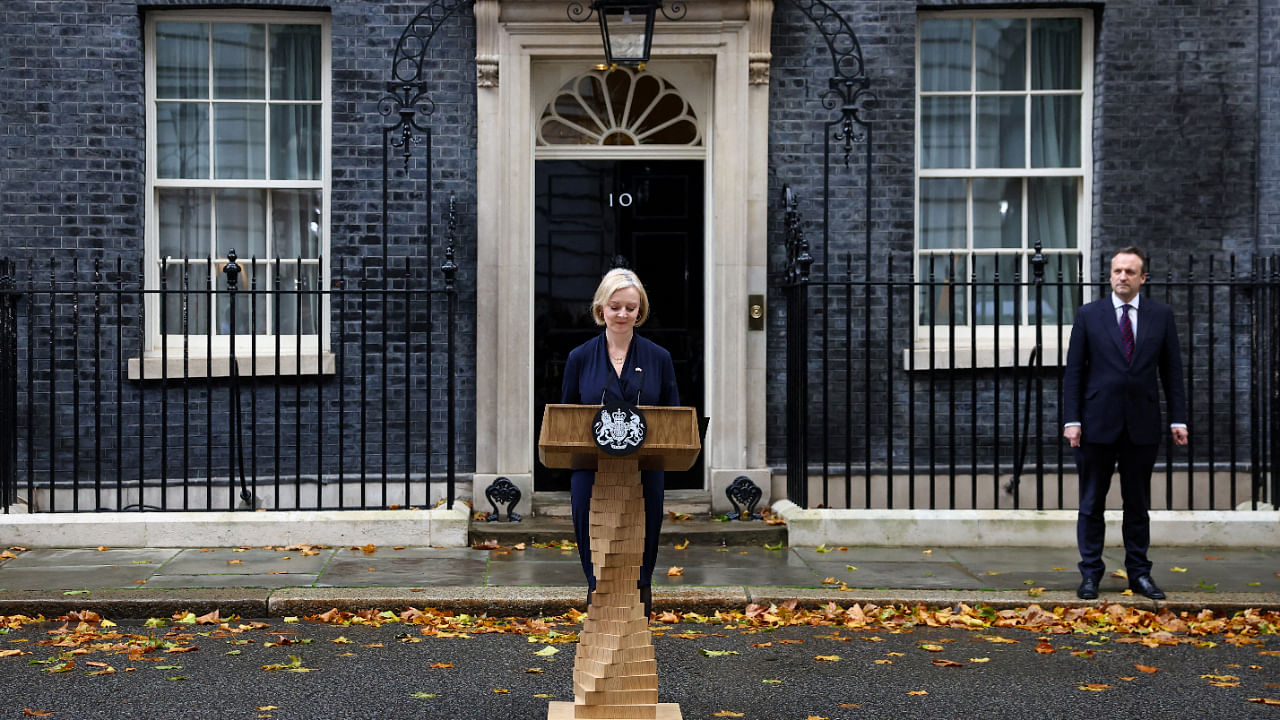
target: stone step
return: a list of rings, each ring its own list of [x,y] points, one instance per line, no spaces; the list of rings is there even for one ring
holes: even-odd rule
[[[688,540],[697,547],[718,546],[787,545],[787,529],[785,525],[769,525],[762,521],[719,521],[709,514],[704,513],[675,519],[669,515],[664,521],[660,537],[660,545],[676,545]],[[548,543],[575,539],[571,519],[567,516],[537,515],[524,519],[520,522],[508,522],[504,513],[500,521],[488,522],[473,519],[470,525],[469,536],[472,547],[493,541],[502,546],[510,546],[520,543]]]

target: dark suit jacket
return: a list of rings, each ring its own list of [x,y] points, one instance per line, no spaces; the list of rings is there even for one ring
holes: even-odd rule
[[[679,397],[672,360],[668,351],[635,333],[620,379],[615,373],[608,356],[607,340],[602,333],[571,351],[567,361],[563,380],[561,403],[598,405],[602,403],[602,397],[615,401],[621,400],[636,405],[679,406]]]
[[[1136,344],[1132,363],[1125,360],[1112,296],[1109,292],[1104,298],[1080,307],[1072,330],[1063,383],[1063,419],[1065,423],[1080,422],[1082,426],[1082,442],[1111,443],[1118,441],[1125,431],[1135,444],[1157,444],[1168,431],[1168,426],[1161,422],[1157,376],[1164,389],[1170,423],[1187,423],[1186,408],[1181,360],[1173,312],[1169,305],[1144,297],[1140,300],[1136,330]]]

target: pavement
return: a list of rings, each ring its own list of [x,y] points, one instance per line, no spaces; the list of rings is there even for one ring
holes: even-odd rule
[[[339,609],[429,607],[496,616],[558,615],[570,607],[583,608],[585,590],[577,550],[550,541],[481,548],[387,547],[263,547],[157,548],[53,547],[11,549],[0,563],[0,613],[53,616],[85,608],[116,618],[155,618],[181,610],[202,613],[216,609],[246,617],[280,617]],[[709,610],[798,599],[805,604],[900,603],[939,606],[982,603],[997,608],[1037,604],[1048,607],[1090,604],[1075,598],[1077,556],[1071,547],[777,547],[663,542],[654,581],[655,609]],[[1170,596],[1163,603],[1122,594],[1128,582],[1112,573],[1105,577],[1098,603],[1190,610],[1280,609],[1280,549],[1192,548],[1153,548],[1154,578]],[[1110,547],[1103,557],[1111,569],[1122,567],[1123,549]]]

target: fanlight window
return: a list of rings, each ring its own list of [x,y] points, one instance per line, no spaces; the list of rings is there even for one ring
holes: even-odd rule
[[[613,70],[596,71],[582,75],[565,84],[543,111],[538,127],[538,145],[602,145],[611,146],[666,145],[701,146],[702,140],[696,116],[689,104],[670,83],[652,74],[636,72],[624,66]]]

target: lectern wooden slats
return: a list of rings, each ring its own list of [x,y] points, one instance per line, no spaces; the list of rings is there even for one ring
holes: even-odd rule
[[[548,720],[682,720],[678,703],[657,703],[657,677],[651,635],[641,606],[638,584],[644,549],[644,504],[640,470],[684,470],[692,466],[700,449],[696,412],[688,407],[642,407],[648,429],[644,444],[629,456],[615,457],[599,451],[592,438],[592,425],[600,410],[599,406],[547,405],[538,445],[540,459],[547,467],[597,470],[589,518],[592,558],[597,584],[580,639],[574,666],[574,702],[552,702],[549,707]]]

